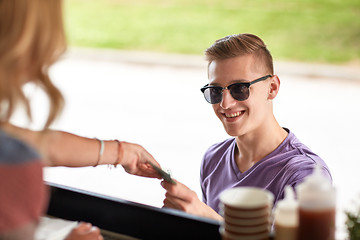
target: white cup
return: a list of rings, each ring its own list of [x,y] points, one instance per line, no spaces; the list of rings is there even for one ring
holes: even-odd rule
[[[271,192],[260,188],[252,187],[238,187],[223,191],[220,195],[220,210],[224,218],[224,222],[221,224],[220,231],[221,234],[224,239],[230,239],[234,240],[238,239],[245,240],[253,240],[268,239],[270,234],[271,213],[273,204],[274,197]]]

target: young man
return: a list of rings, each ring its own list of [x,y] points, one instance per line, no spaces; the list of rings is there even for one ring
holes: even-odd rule
[[[294,187],[303,181],[305,177],[311,174],[315,164],[321,165],[325,175],[331,180],[330,172],[324,161],[298,140],[289,129],[283,128],[279,125],[273,113],[273,100],[277,96],[280,85],[279,77],[273,73],[273,62],[272,57],[263,41],[257,36],[250,34],[239,34],[225,37],[216,41],[205,53],[208,62],[208,73],[209,83],[201,89],[205,98],[212,106],[215,113],[222,123],[226,132],[232,137],[224,141],[211,146],[205,154],[201,168],[201,184],[203,195],[203,202],[198,199],[195,193],[180,183],[172,185],[162,181],[162,185],[167,191],[163,206],[182,210],[193,214],[216,219],[221,219],[219,213],[219,194],[226,189],[242,186],[253,186],[269,190],[275,195],[275,203],[284,197],[284,189],[287,184]]]

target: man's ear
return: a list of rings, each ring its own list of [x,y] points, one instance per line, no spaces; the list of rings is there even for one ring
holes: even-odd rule
[[[280,80],[278,76],[277,75],[273,75],[270,80],[269,91],[268,98],[269,100],[273,100],[277,95],[279,91],[280,85]]]

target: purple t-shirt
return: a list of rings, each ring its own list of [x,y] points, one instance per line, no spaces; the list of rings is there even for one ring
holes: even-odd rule
[[[245,172],[240,172],[234,158],[234,152],[236,148],[236,142],[235,138],[230,138],[220,143],[218,143],[210,147],[205,154],[201,167],[201,185],[203,196],[203,201],[219,213],[219,195],[226,189],[243,186],[250,186],[262,188],[271,191],[274,195],[274,207],[276,202],[284,197],[284,191],[286,184],[294,187],[303,181],[305,177],[311,174],[315,164],[322,166],[324,173],[332,183],[332,178],[329,170],[324,161],[307,147],[299,141],[293,133],[286,129],[289,133],[285,140],[272,152],[254,165]]]

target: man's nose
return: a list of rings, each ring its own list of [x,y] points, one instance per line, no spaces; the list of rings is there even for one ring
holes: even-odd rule
[[[220,105],[223,109],[227,109],[231,107],[236,104],[236,100],[232,97],[229,90],[228,89],[224,89],[222,92],[222,99],[220,103]]]

